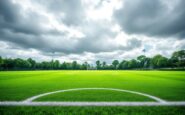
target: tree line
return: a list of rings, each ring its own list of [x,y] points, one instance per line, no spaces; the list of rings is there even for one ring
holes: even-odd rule
[[[118,60],[114,60],[113,59],[112,64],[108,64],[104,61],[102,62],[98,60],[96,61],[96,65],[94,66],[90,65],[89,63],[85,62],[81,64],[76,61],[71,62],[65,62],[61,63],[57,60],[45,61],[41,62],[37,62],[31,58],[26,59],[16,58],[15,59],[9,58],[2,58],[0,55],[0,70],[87,70],[91,69],[104,70],[121,70],[140,69],[151,69],[170,68],[180,68],[185,69],[185,50],[181,50],[173,53],[170,58],[165,57],[159,54],[154,56],[155,57],[146,57],[145,55],[141,55],[136,58],[137,59],[125,60],[120,61]]]

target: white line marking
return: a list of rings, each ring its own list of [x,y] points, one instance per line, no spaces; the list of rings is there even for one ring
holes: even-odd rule
[[[75,89],[60,90],[41,94],[31,97],[23,101],[0,101],[0,106],[185,106],[185,101],[166,101],[155,96],[154,96],[144,93],[128,90],[119,89],[111,88],[77,88]],[[141,95],[152,99],[158,101],[156,102],[54,102],[49,101],[43,102],[31,102],[34,100],[41,97],[48,95],[63,92],[74,91],[78,91],[81,90],[110,90],[124,92]]]
[[[9,101],[5,101],[3,102],[4,101],[0,102],[0,106],[185,106],[185,101],[177,102],[179,101],[175,102],[168,102],[164,103],[156,102],[23,102]]]
[[[44,96],[57,93],[66,92],[72,91],[87,90],[110,90],[114,91],[125,92],[135,94],[144,96],[152,99],[158,102],[162,103],[166,103],[166,101],[162,99],[161,99],[158,97],[154,96],[144,93],[134,91],[121,89],[109,88],[76,88],[74,89],[61,90],[50,92],[49,92],[37,95],[29,98],[23,101],[24,102],[32,102],[34,100]]]

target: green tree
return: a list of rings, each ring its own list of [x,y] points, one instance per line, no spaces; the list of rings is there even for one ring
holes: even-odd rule
[[[35,69],[36,67],[36,61],[31,58],[28,58],[27,60],[31,65],[31,69]]]
[[[101,69],[101,64],[99,60],[97,60],[96,63],[96,68],[97,70]]]
[[[133,59],[129,61],[128,64],[128,68],[130,69],[137,68],[137,61],[134,59]]]
[[[31,63],[29,61],[18,58],[17,58],[15,59],[14,60],[14,69],[20,69],[18,70],[27,69],[31,68]]]
[[[103,61],[102,66],[103,69],[106,69],[106,63],[107,62]]]
[[[159,58],[158,62],[158,66],[161,67],[167,67],[168,63],[168,58],[164,57],[160,57],[162,58]]]
[[[48,62],[45,61],[41,62],[41,66],[40,64],[41,69],[47,69],[45,70],[51,69],[51,62]]]
[[[118,66],[118,69],[125,69],[124,66],[124,62],[125,64],[126,60],[124,60],[120,62]]]
[[[77,61],[73,61],[72,64],[72,69],[75,69],[73,70],[77,69],[78,63],[77,65]]]
[[[72,70],[72,63],[67,62],[66,65],[68,70]]]
[[[14,68],[15,64],[14,60],[10,58],[6,58],[8,59],[4,59],[3,69],[4,68],[6,70],[10,70]]]
[[[4,62],[2,57],[0,55],[0,70],[3,70],[3,64]]]
[[[162,56],[162,55],[159,54],[153,57],[151,62],[153,67],[156,68],[167,67],[168,63],[168,59],[167,58]]]
[[[118,69],[117,68],[119,64],[119,61],[118,60],[114,60],[112,63],[112,64],[114,67],[114,69]]]
[[[171,59],[172,65],[176,66],[177,67],[185,67],[185,50],[179,50],[181,51],[177,51],[173,53]]]
[[[129,62],[131,61],[124,60],[120,62],[118,68],[119,69],[129,69]]]
[[[53,63],[53,68],[55,69],[59,69],[60,67],[60,62],[57,60],[56,59]]]
[[[88,62],[84,62],[80,67],[80,69],[84,70],[88,70],[90,68],[90,64],[89,66]]]
[[[66,62],[63,62],[61,65],[61,69],[67,70],[65,69],[67,69],[67,65]]]
[[[137,59],[139,61],[139,65],[137,65],[141,68],[144,68],[145,66],[146,60],[146,56],[142,55],[140,56],[138,56]]]
[[[138,68],[149,68],[150,66],[150,64],[151,58],[144,56],[146,55],[142,55],[137,57],[138,63]]]

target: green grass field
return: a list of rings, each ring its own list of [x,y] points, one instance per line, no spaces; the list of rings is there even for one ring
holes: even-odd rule
[[[140,92],[152,95],[158,97],[167,101],[185,101],[185,71],[13,71],[11,72],[0,72],[0,101],[21,101],[33,96],[43,93],[55,91],[64,89],[81,88],[113,88],[129,90]],[[185,107],[167,107],[169,106],[161,107],[97,107],[29,107],[8,107],[0,106],[0,113],[5,114],[18,114],[23,113],[27,114],[31,113],[38,114],[51,113],[55,114],[59,113],[86,114],[136,114],[134,113],[143,114],[185,114]],[[154,101],[152,99],[134,94],[104,90],[85,90],[81,91],[75,91],[53,94],[40,98],[34,101],[98,101],[96,102],[103,101],[111,102],[116,101]]]

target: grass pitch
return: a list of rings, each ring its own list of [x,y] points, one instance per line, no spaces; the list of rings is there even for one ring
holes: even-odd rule
[[[152,95],[158,97],[167,101],[185,101],[185,71],[14,71],[12,72],[0,72],[0,101],[21,101],[33,96],[43,93],[55,91],[64,89],[83,88],[115,88],[135,91],[144,93]],[[185,107],[0,107],[0,113],[11,113],[18,114],[21,110],[24,114],[35,112],[39,114],[43,112],[56,114],[57,113],[75,113],[85,114],[89,112],[90,114],[94,112],[96,114],[124,114],[134,114],[135,112],[143,114],[164,114],[164,109],[166,113],[173,114],[173,113],[180,114],[185,114],[184,112]],[[154,101],[149,98],[133,94],[118,92],[102,90],[89,90],[85,91],[76,91],[60,93],[54,94],[39,98],[35,101],[98,101],[96,102],[103,101],[111,102],[114,101]],[[171,109],[168,111],[165,110]],[[8,112],[6,111],[11,110]]]

